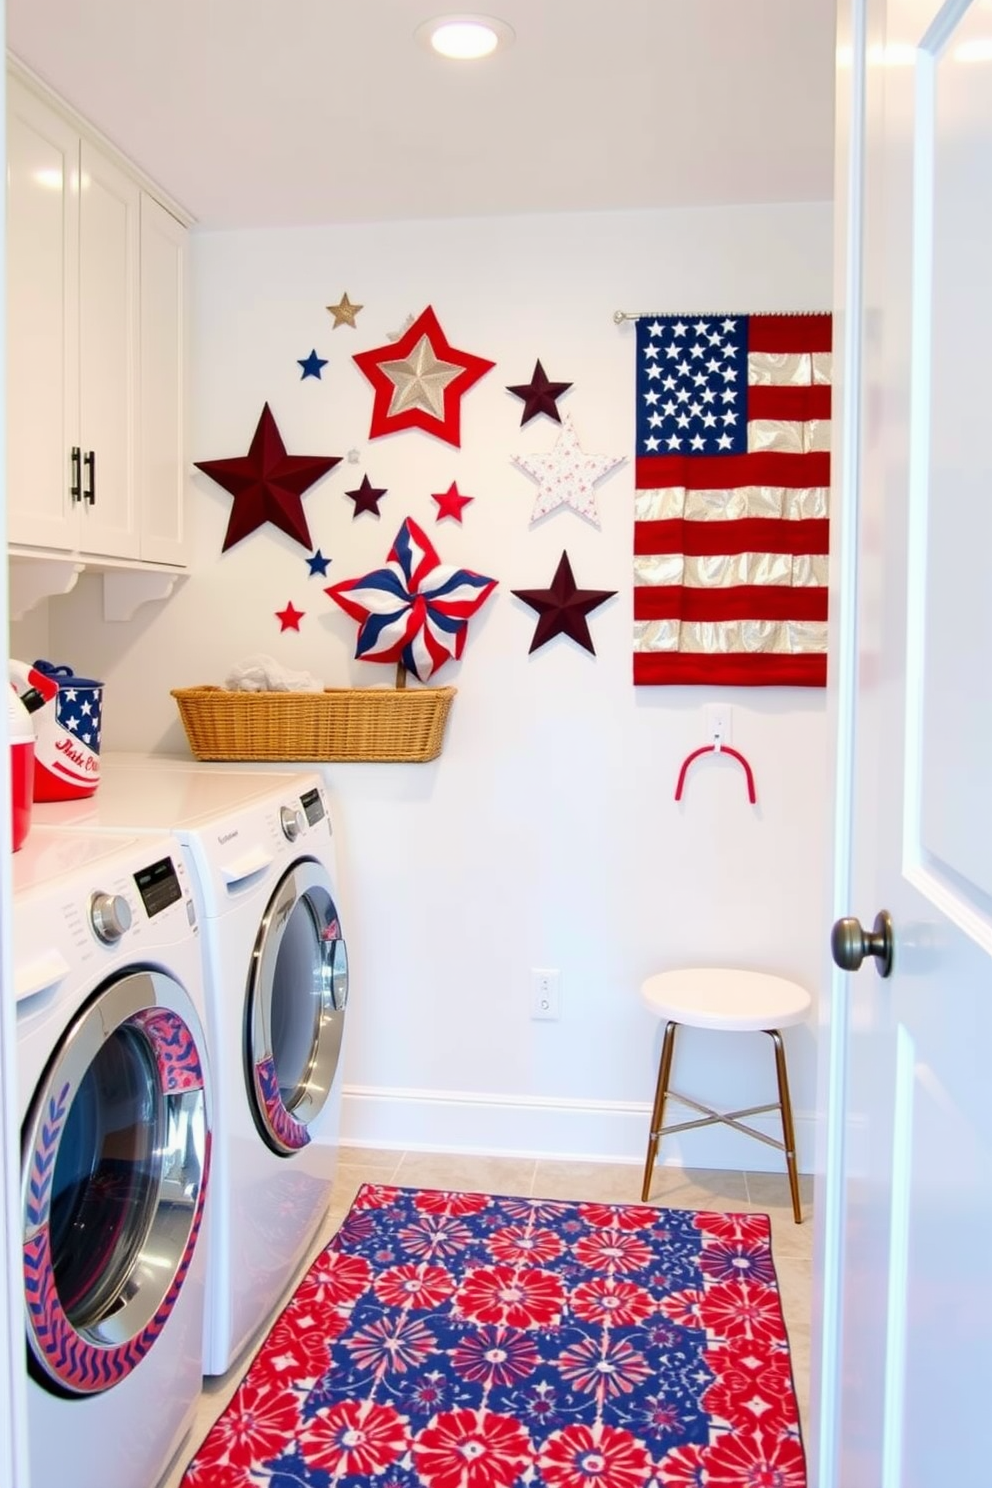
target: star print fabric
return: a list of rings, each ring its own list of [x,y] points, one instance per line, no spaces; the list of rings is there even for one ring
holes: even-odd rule
[[[580,1203],[364,1184],[336,1237],[311,1267],[232,1400],[186,1472],[181,1488],[317,1488],[374,1483],[383,1488],[521,1488],[805,1488],[806,1474],[788,1348],[764,1215],[698,1213],[631,1204]]]

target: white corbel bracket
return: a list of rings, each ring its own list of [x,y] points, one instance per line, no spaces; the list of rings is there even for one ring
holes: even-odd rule
[[[54,558],[21,558],[11,555],[8,563],[9,587],[9,611],[11,620],[19,620],[39,603],[52,596],[67,594],[74,588],[85,565],[81,560]]]

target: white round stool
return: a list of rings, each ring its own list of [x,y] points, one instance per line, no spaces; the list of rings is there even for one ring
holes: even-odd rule
[[[642,1188],[642,1202],[647,1202],[660,1137],[720,1122],[785,1152],[795,1223],[803,1222],[795,1154],[795,1137],[781,1028],[805,1021],[811,1002],[809,991],[792,981],[765,973],[735,969],[691,968],[662,972],[645,979],[640,995],[654,1013],[666,1020]],[[777,1102],[722,1114],[669,1088],[669,1082],[678,1025],[718,1031],[758,1031],[767,1033],[774,1045],[779,1097]],[[784,1140],[780,1142],[743,1123],[742,1118],[778,1109],[780,1113]],[[662,1126],[665,1103],[668,1097],[704,1114],[700,1119]]]

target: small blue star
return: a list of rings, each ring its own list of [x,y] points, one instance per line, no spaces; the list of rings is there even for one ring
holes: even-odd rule
[[[310,576],[319,575],[326,576],[327,570],[331,559],[322,555],[321,551],[318,548],[313,555],[306,560],[309,568]]]
[[[321,380],[321,370],[327,363],[327,359],[321,359],[314,348],[306,359],[297,359],[302,369],[301,380],[311,377]]]

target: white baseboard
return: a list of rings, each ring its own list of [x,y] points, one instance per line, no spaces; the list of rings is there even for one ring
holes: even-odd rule
[[[560,1098],[408,1088],[344,1085],[341,1124],[341,1146],[538,1158],[554,1160],[643,1164],[651,1115],[649,1103],[630,1101],[584,1101]],[[785,1160],[779,1151],[722,1125],[714,1125],[667,1137],[662,1143],[658,1161],[670,1166],[782,1172]],[[814,1118],[810,1115],[794,1113],[800,1171],[812,1172],[814,1156]],[[777,1115],[773,1112],[748,1119],[750,1124],[772,1138],[781,1137]],[[690,1119],[695,1114],[673,1104],[665,1114],[668,1122]]]

